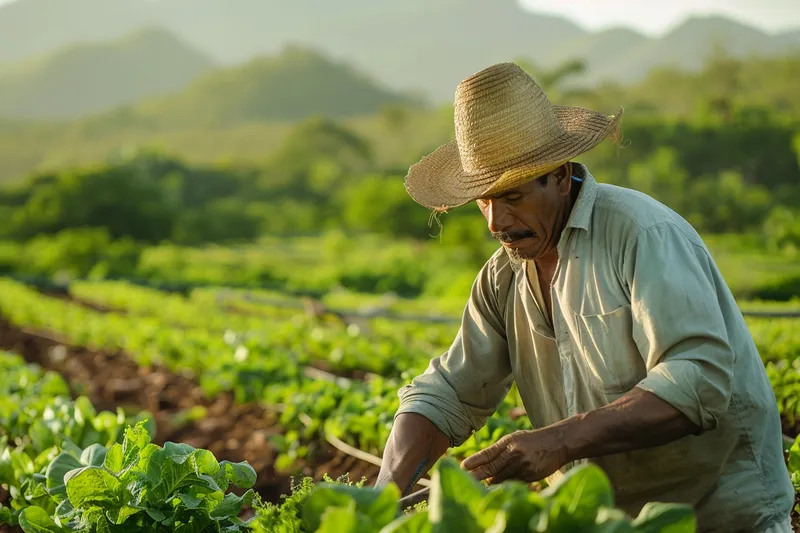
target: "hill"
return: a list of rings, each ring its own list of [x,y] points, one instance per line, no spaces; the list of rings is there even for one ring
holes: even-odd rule
[[[213,68],[211,61],[204,55],[185,44],[163,29],[153,28],[135,32],[120,39],[103,44],[91,43],[72,45],[58,52],[18,65],[0,74],[0,116],[22,118],[47,119],[68,119],[96,113],[158,95],[181,90],[200,75]]]
[[[242,63],[264,54],[273,54],[292,43],[318,49],[332,57],[346,60],[394,89],[419,91],[438,101],[450,101],[458,81],[490,63],[524,57],[547,69],[572,58],[584,58],[590,66],[584,77],[575,80],[592,84],[598,81],[631,82],[641,80],[653,67],[699,68],[711,50],[718,44],[737,57],[759,54],[773,55],[800,49],[800,32],[792,31],[773,36],[723,17],[694,17],[661,38],[651,38],[623,28],[592,33],[563,18],[523,10],[516,0],[411,0],[390,3],[361,0],[340,0],[336,2],[260,0],[163,0],[154,3],[140,0],[21,0],[0,8],[0,64],[18,61],[37,53],[80,40],[98,40],[121,35],[144,24],[160,24],[222,64]]]
[[[38,0],[19,0],[0,7],[0,65],[12,64],[35,57],[51,53],[62,47],[83,42],[100,42],[121,37],[141,27],[151,25],[154,21],[154,14],[148,3],[136,0]]]
[[[141,119],[164,126],[230,125],[247,122],[292,121],[315,115],[337,118],[373,114],[388,104],[399,103],[412,103],[411,99],[400,96],[381,87],[346,64],[340,63],[314,51],[299,47],[288,47],[280,54],[253,60],[242,66],[220,69],[206,75],[181,92],[142,103],[134,111]]]

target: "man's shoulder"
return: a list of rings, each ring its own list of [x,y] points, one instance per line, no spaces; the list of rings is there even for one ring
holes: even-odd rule
[[[687,220],[668,206],[645,193],[632,189],[609,184],[598,184],[598,189],[593,216],[594,221],[605,226],[610,225],[633,236],[641,233],[654,226],[666,224],[670,224],[691,240],[700,243],[700,236]]]
[[[517,272],[521,271],[522,265],[511,260],[504,248],[501,245],[486,262],[479,272],[476,282],[486,290],[490,291],[492,295],[496,300],[502,309],[505,305],[506,299],[510,290],[514,285]]]

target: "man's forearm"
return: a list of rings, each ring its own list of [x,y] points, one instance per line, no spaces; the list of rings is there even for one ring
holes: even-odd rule
[[[399,487],[403,494],[408,494],[417,482],[445,452],[449,446],[449,438],[424,416],[413,413],[405,413],[398,416],[386,445],[381,468],[376,484],[379,487],[393,482]]]
[[[682,413],[656,395],[635,387],[630,393],[606,406],[568,419],[554,426],[561,426],[568,455],[570,461],[602,456],[662,445],[695,433],[700,429]]]

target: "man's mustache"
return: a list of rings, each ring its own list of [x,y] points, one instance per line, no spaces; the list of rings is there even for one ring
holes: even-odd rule
[[[492,236],[496,239],[504,243],[510,243],[521,239],[528,238],[535,238],[536,234],[530,230],[523,230],[525,231],[513,232],[492,232]]]

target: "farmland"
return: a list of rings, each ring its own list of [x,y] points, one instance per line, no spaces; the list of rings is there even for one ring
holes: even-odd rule
[[[614,492],[605,473],[590,462],[545,481],[486,486],[459,469],[459,461],[520,429],[533,429],[513,386],[493,416],[463,444],[452,448],[414,488],[431,490],[424,502],[401,500],[397,487],[373,488],[399,402],[397,391],[451,345],[477,273],[498,246],[475,204],[436,217],[412,200],[402,182],[410,165],[454,137],[452,102],[423,101],[374,84],[343,56],[341,63],[298,48],[232,68],[208,65],[209,80],[173,93],[130,101],[129,106],[86,114],[75,102],[100,105],[97,77],[130,88],[124,76],[98,74],[105,63],[138,80],[139,75],[118,61],[119,42],[51,54],[14,93],[62,109],[64,120],[0,117],[0,469],[0,533],[274,532],[278,533],[693,532],[696,518],[688,507],[653,500],[635,517],[615,507]],[[635,189],[671,207],[699,231],[744,314],[772,386],[782,422],[786,467],[800,490],[800,112],[796,91],[800,55],[746,58],[719,50],[695,70],[656,67],[637,82],[576,83],[588,74],[578,60],[548,67],[526,56],[535,48],[550,56],[554,47],[512,45],[527,34],[552,42],[549,31],[508,32],[497,24],[519,56],[516,61],[544,86],[552,102],[612,113],[624,105],[622,147],[605,143],[574,161],[585,164],[598,183]],[[681,33],[662,48],[699,56],[705,46]],[[474,53],[448,41],[448,69]],[[370,43],[370,54],[390,66],[392,56]],[[401,70],[404,77],[431,52],[421,52]],[[641,56],[624,35],[611,31],[628,53]],[[734,24],[731,43],[746,42],[747,33]],[[263,17],[241,12],[266,36]],[[150,70],[154,54],[149,51],[134,63]],[[48,35],[34,25],[18,35]],[[800,532],[800,499],[791,519]],[[76,12],[82,25],[98,18]],[[144,32],[140,44],[163,34]],[[35,6],[33,0],[16,0],[15,6]],[[185,2],[154,2],[156,9]]]
[[[424,518],[402,518],[394,524],[397,492],[370,490],[398,402],[396,390],[448,346],[458,324],[356,317],[288,305],[293,299],[256,298],[248,291],[209,287],[193,289],[183,294],[165,292],[123,281],[75,281],[59,290],[41,290],[8,277],[0,280],[0,337],[3,371],[9,374],[0,415],[2,432],[3,518],[30,531],[61,531],[56,524],[102,523],[167,529],[174,523],[212,524],[220,530],[274,530],[280,522],[297,526],[307,519],[322,532],[333,516],[300,516],[299,503],[325,497],[341,521],[369,520],[374,532],[392,522],[393,531],[417,531]],[[530,494],[511,482],[499,496],[486,496],[484,487],[465,478],[449,459],[461,459],[513,431],[531,426],[510,393],[496,414],[462,446],[450,450],[433,475],[447,498],[458,500],[466,490],[474,500],[459,505],[493,508],[494,514],[474,511],[478,520],[496,520],[502,502],[520,513],[537,514],[556,531],[560,521],[626,520],[617,513],[596,510],[613,504],[613,496],[603,474],[589,468],[563,480],[561,485]],[[800,329],[794,319],[747,318],[766,367],[783,417],[787,451],[800,426]],[[141,467],[141,483],[148,483],[145,458],[159,457],[159,468],[194,468],[181,473],[189,489],[150,486],[143,491],[160,497],[146,501],[123,489]],[[588,483],[594,492],[583,499],[581,509],[564,518],[555,507],[576,483]],[[80,493],[79,488],[100,481],[117,488],[114,498]],[[680,506],[648,510],[676,523],[691,519]],[[800,444],[787,453],[787,467],[797,470],[800,465]],[[332,482],[322,491],[311,488],[325,478]],[[750,307],[775,308],[764,303]]]

